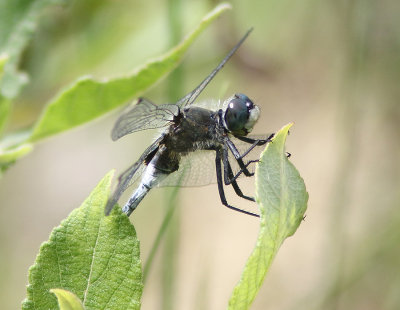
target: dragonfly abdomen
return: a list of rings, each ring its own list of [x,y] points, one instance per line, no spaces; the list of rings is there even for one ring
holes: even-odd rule
[[[161,145],[155,154],[147,165],[141,178],[140,183],[131,197],[128,201],[123,208],[123,212],[129,216],[136,208],[142,200],[151,189],[155,187],[171,173],[175,171],[179,168],[179,162],[177,158],[171,154],[164,145]]]

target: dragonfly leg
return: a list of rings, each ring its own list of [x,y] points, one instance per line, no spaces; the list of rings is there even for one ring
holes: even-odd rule
[[[247,168],[251,163],[258,162],[258,160],[252,160],[245,164],[242,159],[257,146],[263,145],[269,142],[271,142],[272,137],[273,139],[274,134],[272,134],[266,139],[255,139],[244,137],[235,137],[240,140],[248,143],[252,145],[242,154],[239,152],[233,142],[229,139],[226,140],[226,144],[227,146],[230,150],[238,163],[240,168],[240,170],[234,178],[235,180],[242,173],[243,173],[247,176],[252,176],[255,174],[250,172]]]
[[[231,185],[243,172],[244,174],[246,169],[248,171],[247,167],[251,164],[260,161],[258,160],[252,160],[248,162],[245,165],[243,162],[243,168],[242,168],[234,175],[229,162],[228,153],[226,147],[223,151],[222,155],[222,159],[224,166],[224,181],[225,185]],[[250,172],[249,173],[249,174],[245,176],[252,176],[255,174]]]
[[[233,143],[230,139],[227,139],[225,145],[224,149],[226,149],[228,147],[231,152],[238,163],[239,166],[242,172],[240,173],[244,173],[247,176],[253,176],[254,174],[249,171],[244,163],[242,159],[242,156],[237,149]],[[254,145],[253,149],[255,147]]]
[[[226,199],[223,187],[221,160],[221,155],[219,150],[217,150],[216,153],[216,157],[215,161],[216,165],[216,170],[218,189],[219,193],[222,204],[226,207],[236,211],[239,212],[249,215],[257,217],[260,217],[257,214],[240,209],[233,206],[229,205]]]
[[[238,160],[242,159],[257,146],[261,146],[267,144],[265,143],[271,142],[273,137],[274,137],[274,134],[272,134],[266,139],[254,139],[246,137],[240,136],[236,136],[236,138],[244,142],[251,144],[251,146],[242,154],[240,154],[238,150],[236,148],[233,142],[229,140],[228,142],[228,146],[231,150],[237,161]]]
[[[234,180],[235,182],[237,178],[243,173],[244,173],[244,169],[240,169],[234,176],[232,169],[230,175],[229,173],[229,177],[225,183],[226,185],[230,185]],[[246,170],[248,166],[253,163],[257,163],[260,161],[258,160],[251,160],[245,164],[245,168]],[[250,176],[250,177],[254,175],[254,173],[249,173],[251,174],[246,176]]]
[[[251,197],[244,195],[239,186],[236,180],[238,176],[238,175],[234,177],[233,174],[231,166],[226,156],[224,155],[222,159],[224,166],[224,181],[225,185],[231,185],[234,189],[236,194],[240,197],[254,202],[256,200],[252,197]]]
[[[267,139],[255,139],[243,136],[234,136],[238,139],[244,142],[251,144],[258,143],[255,145],[260,146],[267,144],[265,143],[272,142],[272,138],[273,138],[275,134],[270,134]]]

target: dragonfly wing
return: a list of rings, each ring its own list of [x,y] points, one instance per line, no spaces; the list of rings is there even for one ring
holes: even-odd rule
[[[160,128],[166,126],[175,119],[173,118],[179,114],[179,107],[174,104],[169,104],[157,105],[144,98],[139,98],[138,102],[134,106],[129,108],[126,112],[119,117],[112,131],[112,140],[116,140],[130,133],[147,129]]]
[[[211,73],[197,86],[194,90],[183,97],[176,103],[178,106],[183,107],[190,105],[195,101],[200,94],[215,76],[223,67],[226,63],[232,56],[245,40],[248,36],[252,30],[252,27],[243,37],[230,51],[225,57]]]
[[[121,196],[125,190],[137,180],[141,175],[141,173],[146,166],[145,161],[151,153],[156,151],[159,146],[160,141],[162,140],[163,136],[160,136],[153,144],[148,147],[137,161],[120,175],[118,179],[118,184],[112,195],[107,202],[105,209],[105,214],[108,215]]]
[[[189,153],[181,158],[179,166],[179,169],[171,174],[161,182],[158,186],[161,187],[175,186],[190,187],[203,186],[217,182],[215,162],[215,151],[211,150],[197,150],[197,151]],[[245,163],[250,160],[258,160],[262,151],[265,149],[265,145],[257,146],[246,155],[243,159]],[[252,144],[247,143],[232,136],[230,138],[240,153],[242,155]],[[228,159],[234,174],[235,174],[241,169],[231,152],[228,152]],[[249,135],[248,138],[257,139],[266,139],[271,135]],[[248,168],[250,172],[255,172],[255,164],[251,164]],[[244,175],[243,172],[240,177]]]
[[[216,183],[215,160],[215,151],[205,150],[197,150],[197,151],[189,153],[181,158],[179,165],[179,169],[171,174],[161,182],[158,186],[162,187],[169,186],[204,186],[212,183]]]

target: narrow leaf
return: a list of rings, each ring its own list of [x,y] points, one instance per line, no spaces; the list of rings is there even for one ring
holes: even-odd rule
[[[197,37],[213,20],[230,7],[228,4],[221,4],[203,18],[198,27],[178,45],[162,56],[148,63],[131,74],[126,76],[111,79],[101,80],[97,80],[91,77],[85,77],[80,79],[69,87],[60,92],[48,105],[44,111],[40,119],[35,126],[30,141],[32,142],[56,134],[87,122],[104,114],[137,96],[159,80],[177,66],[182,59],[187,49]]]
[[[139,253],[139,242],[136,237],[136,233],[127,216],[121,212],[121,208],[114,208],[110,216],[104,217],[104,207],[108,197],[113,173],[108,173],[80,207],[72,211],[70,215],[51,233],[50,239],[41,246],[38,257],[29,272],[29,284],[27,290],[27,297],[23,304],[23,309],[57,309],[57,298],[48,291],[53,288],[60,288],[70,291],[80,299],[86,309],[139,309],[143,286],[142,279],[141,263]]]
[[[71,292],[68,291],[63,289],[51,289],[50,292],[56,295],[58,301],[59,309],[62,310],[84,310],[84,308],[81,302],[77,296]]]
[[[307,206],[308,196],[303,179],[300,176],[293,164],[289,161],[285,152],[285,142],[291,123],[282,128],[275,136],[272,143],[268,144],[261,157],[260,162],[256,170],[256,199],[261,211],[260,231],[256,245],[247,262],[240,281],[233,291],[229,304],[229,309],[248,309],[253,301],[263,282],[266,274],[278,250],[285,239],[294,234],[302,220]]]

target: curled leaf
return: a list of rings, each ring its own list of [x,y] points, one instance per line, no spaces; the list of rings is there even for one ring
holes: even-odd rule
[[[91,77],[85,77],[80,79],[62,91],[48,104],[39,120],[35,126],[29,141],[33,142],[58,133],[65,131],[94,119],[110,111],[136,97],[158,81],[176,67],[183,58],[184,54],[193,42],[208,25],[221,14],[230,7],[228,4],[220,4],[216,8],[206,15],[195,29],[179,44],[173,48],[164,55],[149,62],[140,68],[136,69],[133,73],[125,76],[111,79],[98,80]]]

